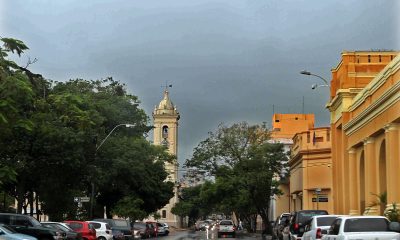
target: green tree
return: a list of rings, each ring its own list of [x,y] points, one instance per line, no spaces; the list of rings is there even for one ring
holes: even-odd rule
[[[22,67],[7,59],[9,53],[21,54],[29,48],[22,42],[16,39],[2,38],[3,45],[0,49],[0,130],[0,180],[4,189],[18,200],[17,213],[29,207],[33,215],[34,200],[40,201],[44,212],[56,220],[61,220],[65,212],[75,216],[76,207],[73,202],[73,196],[89,195],[92,181],[96,184],[96,194],[98,203],[111,209],[122,199],[129,197],[143,201],[141,207],[144,212],[150,213],[165,205],[173,194],[173,183],[163,181],[167,176],[164,166],[164,161],[177,161],[162,148],[152,145],[144,138],[151,127],[147,126],[148,118],[143,110],[138,107],[140,102],[137,97],[128,93],[124,84],[109,78],[93,81],[78,79],[65,82],[55,82],[44,79],[40,74],[32,73],[28,68],[33,62],[29,61],[26,66]],[[100,151],[96,151],[97,143],[96,139],[103,139],[117,124],[128,123],[136,125],[134,129],[119,129],[109,138]]]
[[[287,158],[282,144],[269,143],[269,132],[264,125],[250,125],[244,122],[228,127],[221,125],[217,131],[209,134],[208,138],[200,143],[195,149],[192,158],[186,161],[186,167],[195,167],[200,169],[209,171],[216,179],[218,204],[221,209],[225,209],[226,212],[231,211],[245,220],[249,221],[254,218],[255,213],[260,215],[264,223],[269,223],[269,210],[271,198],[274,194],[280,194],[276,177],[283,172]]]

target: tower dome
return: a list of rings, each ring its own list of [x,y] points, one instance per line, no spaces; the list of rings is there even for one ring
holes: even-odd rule
[[[165,90],[163,99],[160,101],[159,105],[155,107],[153,114],[154,115],[173,114],[171,115],[179,114],[176,108],[170,99],[168,90]]]

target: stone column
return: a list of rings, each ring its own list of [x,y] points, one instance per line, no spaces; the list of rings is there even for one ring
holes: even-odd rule
[[[358,174],[357,163],[356,152],[354,148],[350,148],[348,151],[349,169],[348,168],[349,183],[348,181],[350,194],[348,197],[350,201],[350,208],[349,215],[359,215],[359,206],[358,208],[359,202],[359,195],[358,197],[359,189],[359,179],[357,178]]]
[[[386,156],[387,195],[387,208],[393,208],[392,204],[395,203],[400,204],[400,189],[399,191],[400,179],[399,173],[400,165],[400,153],[399,149],[400,145],[400,133],[399,135],[400,124],[391,123],[385,126]]]
[[[366,182],[365,180],[366,189],[365,193],[366,207],[364,215],[378,215],[378,208],[375,206],[370,207],[369,205],[376,201],[376,197],[372,194],[377,194],[378,190],[377,183],[377,177],[378,173],[377,169],[377,161],[375,153],[375,145],[373,137],[369,137],[364,140],[365,165],[365,170]]]

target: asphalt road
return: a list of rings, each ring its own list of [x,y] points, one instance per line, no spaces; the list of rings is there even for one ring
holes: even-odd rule
[[[248,234],[243,232],[239,232],[236,234],[236,238],[233,238],[228,236],[221,238],[217,238],[217,233],[215,232],[210,231],[207,238],[207,235],[205,231],[197,231],[199,232],[191,231],[177,231],[175,232],[171,232],[169,236],[161,236],[157,238],[153,238],[153,239],[166,240],[186,240],[193,239],[197,240],[218,239],[224,239],[228,240],[237,239],[242,239],[253,240],[258,239],[262,240],[261,235],[257,234]],[[265,238],[267,239],[267,240],[272,238],[269,237]]]

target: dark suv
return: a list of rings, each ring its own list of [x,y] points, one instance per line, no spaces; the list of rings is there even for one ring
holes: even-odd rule
[[[133,238],[133,234],[132,236],[133,230],[131,224],[128,220],[122,219],[94,219],[91,221],[95,221],[107,223],[110,225],[114,240],[118,240],[121,238],[119,237],[121,234],[123,235],[125,240],[132,240]]]
[[[18,214],[4,213],[0,213],[0,223],[7,225],[14,229],[16,232],[29,235],[35,237],[40,240],[61,240],[65,238],[65,234],[55,230],[47,228],[41,225],[41,223],[31,216],[27,215]]]
[[[299,239],[303,236],[304,230],[304,228],[308,220],[310,220],[313,216],[320,215],[328,215],[328,212],[325,210],[302,210],[291,213],[290,218],[290,232],[291,240],[295,240]]]

